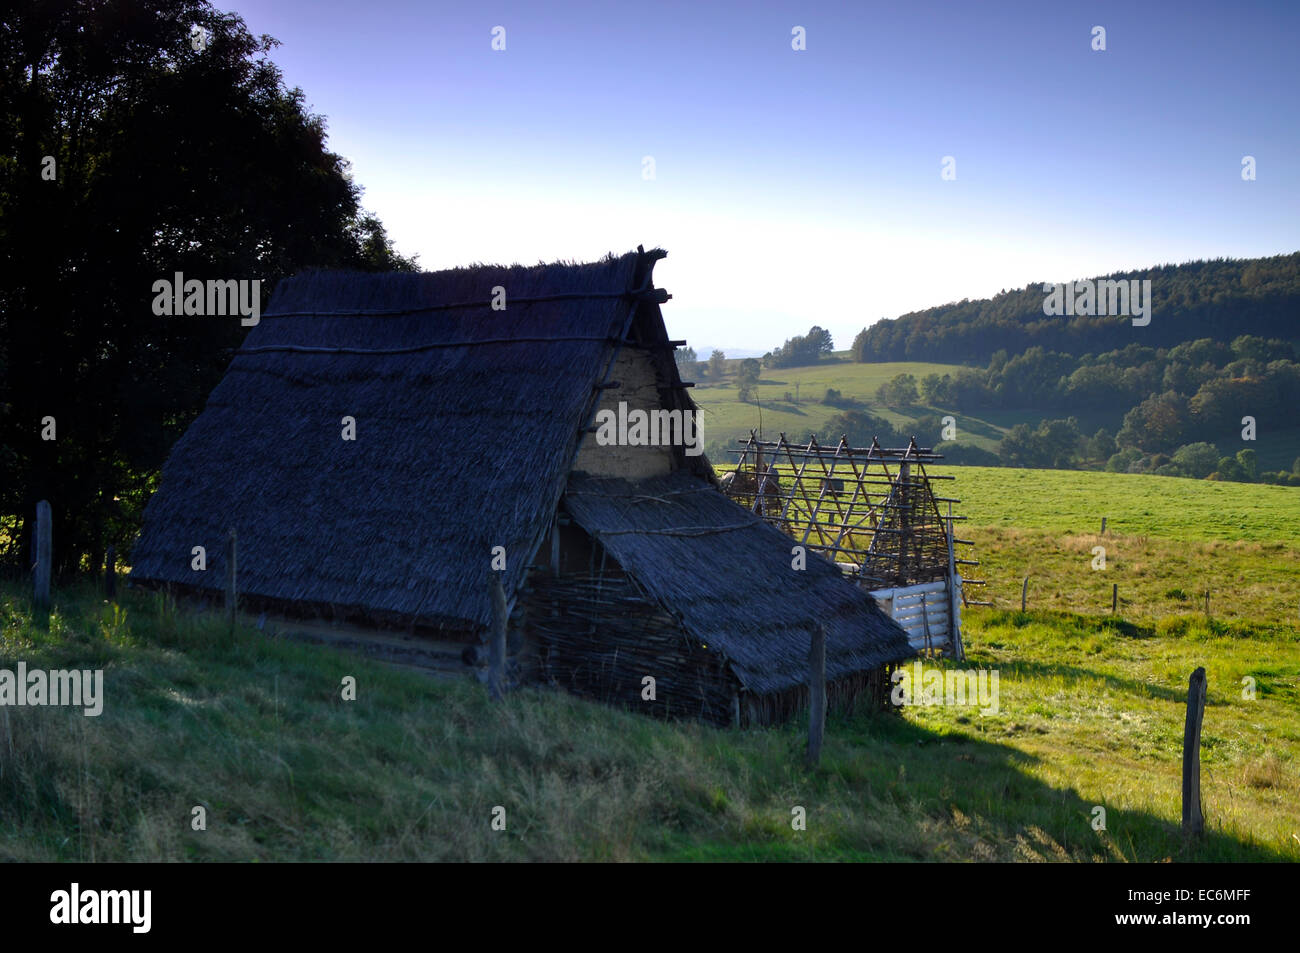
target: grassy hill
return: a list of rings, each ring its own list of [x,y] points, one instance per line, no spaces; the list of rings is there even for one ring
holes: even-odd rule
[[[751,429],[759,429],[760,419],[764,436],[774,439],[782,431],[792,440],[806,440],[810,433],[827,438],[826,422],[844,408],[821,403],[828,388],[840,391],[844,398],[855,401],[858,407],[898,425],[913,423],[924,414],[937,412],[934,408],[918,407],[906,411],[885,406],[875,399],[879,386],[900,373],[911,373],[919,379],[931,373],[955,373],[959,365],[909,362],[870,364],[852,362],[842,355],[814,366],[782,369],[764,369],[757,388],[758,404],[740,401],[734,378],[739,361],[728,361],[727,377],[720,381],[699,380],[692,394],[700,408],[705,445],[719,464],[735,459],[717,452],[733,448],[735,440],[747,438]],[[960,441],[994,451],[1004,432],[1021,419],[1036,421],[1041,416],[1028,412],[1021,418],[1000,411],[997,425],[985,419],[957,415]]]
[[[706,451],[715,465],[733,464],[736,441],[747,439],[750,430],[760,428],[769,440],[783,432],[793,441],[806,441],[810,433],[821,439],[838,440],[839,434],[828,433],[827,421],[844,408],[821,403],[828,388],[837,390],[857,408],[905,429],[925,416],[942,416],[952,413],[956,420],[958,442],[996,453],[1004,434],[1018,423],[1036,424],[1043,419],[1073,414],[1079,421],[1080,431],[1089,436],[1104,427],[1114,434],[1121,426],[1123,414],[1084,410],[1046,412],[1037,408],[984,410],[973,416],[925,404],[903,409],[884,405],[875,396],[881,384],[902,373],[912,374],[919,381],[928,374],[955,374],[961,365],[919,362],[858,363],[850,360],[847,352],[841,352],[814,366],[780,369],[763,368],[757,389],[758,403],[740,401],[735,379],[741,361],[726,360],[724,376],[719,382],[700,377],[692,394],[700,408]],[[1257,452],[1259,471],[1290,470],[1300,451],[1300,427],[1284,426],[1292,421],[1270,419],[1253,445],[1234,440],[1218,441],[1219,452],[1227,457],[1248,446]],[[924,442],[935,442],[936,433],[916,434]]]
[[[58,709],[0,708],[0,858],[26,860],[392,860],[667,859],[1016,860],[1300,860],[1300,699],[1294,530],[1300,493],[1282,488],[1115,475],[954,467],[956,487],[995,607],[965,612],[966,665],[1000,672],[1000,711],[984,717],[971,709],[935,707],[831,720],[822,765],[811,771],[801,767],[802,725],[744,733],[654,720],[545,691],[523,691],[494,706],[477,683],[433,680],[320,648],[272,640],[245,626],[232,637],[222,623],[132,592],[115,608],[87,587],[61,591],[49,633],[30,626],[26,593],[14,583],[0,588],[0,666],[103,667],[108,699],[98,719]],[[1180,747],[1187,676],[1200,664],[1210,673],[1203,756],[1203,788],[1210,833],[1201,844],[1186,848],[1178,831]],[[1030,612],[1018,611],[1020,578],[1031,574]],[[1108,546],[1107,570],[1091,570],[1091,546]],[[1209,620],[1196,596],[1203,580],[1215,594]],[[340,700],[343,676],[358,678],[357,701]],[[207,831],[190,830],[196,804],[208,811]],[[791,830],[790,811],[807,809],[807,831]],[[1110,583],[1121,585],[1120,613],[1109,616]],[[1107,831],[1090,827],[1095,805],[1107,809]],[[506,831],[489,826],[495,806],[506,808]],[[1257,681],[1257,699],[1242,698],[1241,678]],[[1095,536],[1101,513],[1110,517],[1107,537]]]

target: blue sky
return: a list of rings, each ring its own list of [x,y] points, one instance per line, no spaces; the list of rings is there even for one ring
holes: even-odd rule
[[[643,245],[669,249],[655,276],[675,297],[664,309],[670,333],[696,345],[765,351],[816,323],[831,330],[841,348],[866,324],[915,309],[1015,287],[1193,258],[1257,256],[1300,251],[1300,55],[1300,4],[1102,3],[447,3],[394,0],[217,0],[217,7],[240,13],[253,33],[270,33],[283,43],[273,58],[328,123],[331,148],[350,159],[367,208],[379,214],[400,249],[431,270],[478,261],[586,260]],[[1241,162],[1256,158],[1257,180],[1242,181]],[[1106,51],[1090,48],[1097,25],[1106,28]],[[505,51],[491,49],[495,26],[505,27]],[[806,30],[806,50],[791,49],[795,26]],[[940,177],[944,156],[955,158],[955,180]],[[654,179],[643,177],[646,156],[654,159]]]

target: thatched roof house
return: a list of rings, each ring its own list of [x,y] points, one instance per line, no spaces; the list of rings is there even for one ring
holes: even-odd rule
[[[708,462],[679,429],[672,445],[610,441],[592,425],[629,410],[695,412],[677,369],[658,305],[669,297],[652,284],[652,266],[664,251],[640,251],[590,264],[463,268],[424,274],[311,274],[284,281],[202,412],[171,453],[133,554],[133,581],[201,594],[222,591],[227,531],[238,530],[238,587],[244,606],[289,617],[321,616],[474,644],[493,620],[488,568],[497,568],[508,602],[518,676],[544,679],[595,697],[640,704],[644,675],[657,679],[654,711],[761,722],[794,708],[805,676],[809,626],[828,627],[827,672],[833,700],[849,701],[910,652],[903,632],[828,562],[812,558],[805,571],[792,569],[791,540],[718,492]],[[206,568],[194,569],[195,546],[205,547]]]

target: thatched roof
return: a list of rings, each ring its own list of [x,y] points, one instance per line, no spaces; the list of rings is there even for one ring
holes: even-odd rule
[[[599,541],[655,600],[679,619],[690,634],[726,654],[746,689],[765,694],[803,684],[807,675],[810,621],[827,625],[827,676],[829,680],[914,656],[903,630],[880,610],[871,596],[846,582],[834,564],[810,553],[805,570],[792,569],[792,539],[728,499],[720,490],[683,471],[667,476],[638,481],[572,476],[564,503],[578,524]]]
[[[240,594],[472,630],[491,619],[486,583],[492,546],[507,548],[506,592],[513,592],[558,503],[579,439],[616,348],[634,322],[671,353],[650,285],[651,268],[661,252],[633,253],[586,265],[484,266],[421,274],[316,273],[283,281],[201,414],[174,448],[147,511],[133,558],[132,578],[221,590],[225,573],[224,545],[229,527],[237,528]],[[206,547],[207,572],[191,570],[191,548]],[[356,441],[341,440],[343,416],[356,418]],[[489,307],[497,286],[507,289],[506,311]]]

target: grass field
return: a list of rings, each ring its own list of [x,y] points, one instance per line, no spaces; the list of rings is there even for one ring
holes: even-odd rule
[[[944,490],[964,501],[956,509],[970,521],[958,534],[974,540],[974,555],[982,564],[965,575],[989,580],[991,596],[999,606],[1018,608],[1023,577],[1030,577],[1029,606],[1077,612],[1109,612],[1113,583],[1119,586],[1120,616],[1147,620],[1204,612],[1204,592],[1210,590],[1211,617],[1283,625],[1300,625],[1300,488],[1228,483],[1139,475],[965,467],[934,469],[957,476]],[[1096,546],[1105,548],[1105,570],[1093,569]],[[1100,536],[1101,516],[1107,517],[1107,535]]]
[[[810,433],[827,438],[827,421],[844,408],[821,403],[828,387],[839,390],[845,398],[856,402],[856,407],[901,427],[914,423],[921,416],[939,411],[921,406],[904,410],[883,405],[875,397],[879,385],[901,373],[911,373],[919,379],[931,373],[955,373],[957,365],[908,362],[870,364],[838,359],[811,367],[765,370],[756,390],[760,404],[741,402],[735,382],[699,382],[691,393],[699,407],[705,444],[720,463],[733,458],[723,453],[760,426],[765,437],[774,438],[783,431],[792,441],[806,440]],[[961,441],[994,452],[1005,431],[1019,421],[1037,420],[1040,415],[1003,411],[996,424],[985,418],[954,413]],[[797,397],[797,401],[783,399],[787,393]]]
[[[744,733],[660,721],[543,691],[522,691],[493,706],[476,683],[432,680],[319,648],[272,640],[244,627],[232,638],[220,621],[175,610],[139,592],[114,608],[86,587],[61,590],[49,633],[31,626],[26,594],[16,583],[0,587],[0,666],[104,668],[107,700],[98,719],[54,708],[0,708],[0,859],[37,860],[470,860],[663,859],[686,860],[1300,860],[1300,639],[1294,526],[1300,490],[1113,475],[955,468],[970,535],[997,606],[965,613],[966,666],[999,671],[999,712],[940,706],[830,720],[821,766],[803,768],[801,724]],[[1209,833],[1200,843],[1185,845],[1178,830],[1181,741],[1187,677],[1200,664],[1208,671],[1202,782]],[[1090,570],[1091,546],[1102,511],[1109,517],[1107,570]],[[1210,620],[1195,600],[1198,571],[1216,593]],[[1030,612],[1018,610],[1019,582],[1029,566]],[[344,675],[357,677],[357,701],[340,700]],[[207,808],[207,831],[191,830],[193,807]],[[1110,582],[1121,586],[1121,612],[1109,616]],[[807,831],[792,830],[791,810],[807,811]],[[490,826],[496,806],[505,808],[506,830]],[[1091,827],[1097,806],[1106,810],[1106,830]],[[1257,683],[1253,700],[1242,693],[1246,675]]]
[[[900,373],[912,373],[918,380],[929,374],[955,373],[959,366],[927,363],[897,363],[871,364],[837,360],[810,367],[764,370],[757,389],[764,433],[774,436],[783,431],[792,439],[806,438],[809,433],[823,434],[825,421],[841,410],[821,402],[828,388],[839,390],[844,396],[858,401],[871,413],[899,424],[916,419],[877,403],[874,395],[879,386]],[[738,400],[738,390],[733,380],[718,384],[700,380],[691,394],[700,406],[706,440],[710,443],[744,436],[758,427],[759,405]],[[996,443],[1001,437],[1001,430],[972,420],[971,442]],[[785,392],[795,396],[797,390],[798,403],[784,400]]]
[[[700,408],[705,447],[716,464],[727,464],[736,459],[727,452],[761,425],[763,434],[771,440],[783,431],[791,441],[806,441],[809,434],[834,441],[840,435],[827,433],[826,422],[842,409],[821,403],[827,388],[833,388],[867,412],[905,429],[923,416],[953,414],[959,442],[995,452],[1005,433],[1019,422],[1035,425],[1046,417],[1077,416],[1081,432],[1090,436],[1102,427],[1115,434],[1122,422],[1123,414],[1076,410],[1045,413],[1035,409],[990,409],[967,415],[958,409],[923,406],[902,409],[884,406],[875,398],[880,385],[900,373],[910,373],[919,381],[928,374],[955,374],[962,366],[920,362],[854,363],[844,351],[814,367],[763,370],[757,389],[759,404],[740,401],[734,377],[740,361],[726,361],[728,377],[719,383],[701,379],[691,393]],[[1258,453],[1258,471],[1290,470],[1300,453],[1300,430],[1290,421],[1269,420],[1251,447]],[[1247,445],[1230,439],[1217,444],[1222,455],[1232,455]],[[785,400],[786,393],[797,396],[797,402]],[[924,434],[923,440],[935,440],[936,434]]]
[[[963,500],[962,511],[977,525],[1045,529],[1065,535],[1099,530],[1101,517],[1107,516],[1109,532],[1183,540],[1247,542],[1294,541],[1300,538],[1300,494],[1296,488],[1086,471],[1040,470],[982,467],[934,467],[933,473],[955,475],[954,493]]]

